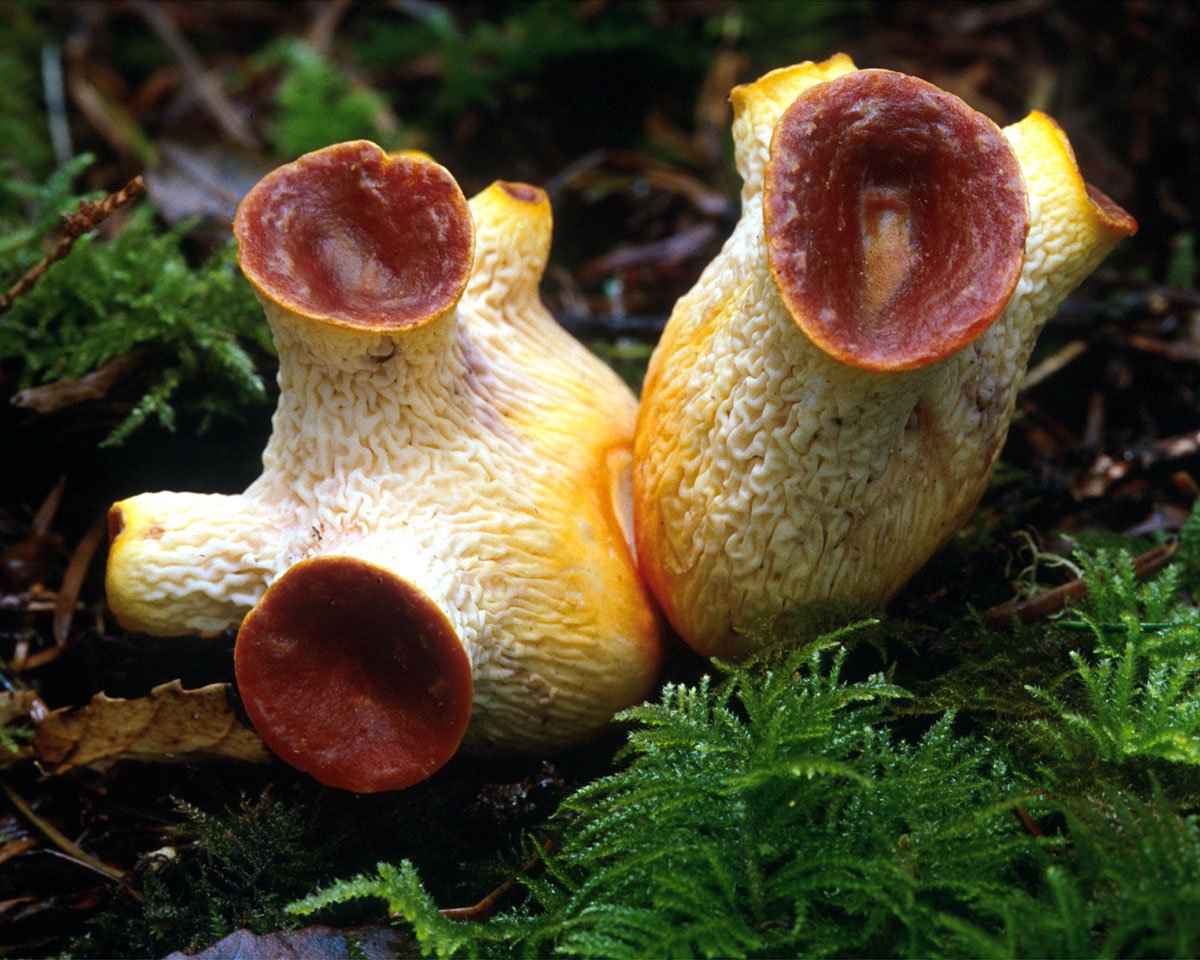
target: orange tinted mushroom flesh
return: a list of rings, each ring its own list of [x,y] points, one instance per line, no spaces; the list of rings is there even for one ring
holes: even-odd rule
[[[916,78],[857,67],[841,54],[825,62],[783,67],[733,91],[735,159],[743,180],[741,216],[730,239],[673,311],[647,370],[635,446],[634,514],[639,561],[668,618],[684,639],[701,653],[735,659],[751,652],[764,632],[758,628],[788,606],[883,607],[972,514],[1003,445],[1025,365],[1041,328],[1065,298],[1137,224],[1118,205],[1084,183],[1063,131],[1039,111],[1001,130],[960,100]]]
[[[166,636],[240,627],[234,655],[238,684],[249,715],[265,742],[284,760],[333,786],[362,792],[402,788],[424,779],[461,749],[483,755],[544,754],[603,734],[614,713],[646,696],[660,664],[659,619],[638,571],[631,541],[630,467],[637,400],[616,374],[558,326],[537,297],[552,234],[549,201],[542,189],[498,182],[467,202],[448,173],[426,157],[389,155],[362,141],[317,151],[271,174],[243,200],[236,223],[242,267],[259,293],[279,354],[279,399],[260,477],[241,495],[148,492],[113,505],[107,583],[110,608],[128,628]]]
[[[961,349],[994,321],[1012,294],[1020,275],[1028,218],[1024,183],[1015,154],[996,125],[957,98],[920,79],[889,71],[864,69],[801,92],[780,118],[773,135],[766,172],[764,211],[769,265],[782,300],[806,334],[831,357],[866,370],[904,370],[934,362]]]

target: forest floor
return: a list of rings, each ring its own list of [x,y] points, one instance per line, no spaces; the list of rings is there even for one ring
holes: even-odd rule
[[[411,859],[440,907],[468,907],[498,888],[498,899],[466,914],[478,920],[520,899],[510,888],[562,800],[612,772],[629,727],[584,750],[492,764],[460,758],[405,795],[359,797],[324,788],[266,755],[241,714],[233,682],[233,634],[168,640],[128,634],[106,611],[103,580],[107,507],[145,489],[236,492],[254,478],[269,427],[275,359],[250,294],[224,265],[235,203],[263,173],[309,149],[355,137],[432,152],[472,195],[497,178],[540,184],[552,197],[556,232],[542,297],[560,322],[637,385],[672,306],[721,247],[738,215],[738,181],[730,159],[728,90],[776,66],[848,52],[859,65],[902,70],[942,86],[1004,125],[1042,108],[1066,129],[1085,177],[1135,215],[1140,229],[1072,296],[1040,336],[997,474],[968,530],[897,598],[885,623],[938,625],[857,646],[846,668],[856,683],[873,670],[939,704],[980,705],[948,694],[945,677],[986,684],[967,662],[981,650],[975,615],[1076,578],[1056,557],[1119,546],[1143,575],[1167,563],[1200,493],[1200,319],[1196,235],[1200,204],[1200,14],[1184,0],[1063,5],[1041,0],[994,3],[747,3],[689,0],[673,3],[307,2],[100,0],[10,4],[0,11],[0,63],[10,78],[0,96],[0,287],[10,287],[64,236],[58,215],[143,179],[119,209],[89,210],[78,249],[0,311],[0,719],[5,738],[0,759],[0,952],[6,955],[151,955],[200,950],[238,929],[264,934],[298,922],[283,906],[334,879]],[[368,910],[323,916],[354,936],[322,926],[262,948],[277,955],[414,952],[408,929]],[[1174,815],[1200,812],[1200,765],[1151,760],[1135,794],[1147,802],[1162,783]],[[674,643],[667,678],[691,685],[712,666]],[[886,719],[896,736],[922,737],[929,711],[896,707]],[[175,286],[143,286],[168,261]],[[1054,820],[1016,825],[1040,837]],[[1196,678],[1183,691],[1200,717]],[[1070,664],[1065,647],[1051,658],[1063,674]],[[1171,616],[1194,606],[1186,587]]]

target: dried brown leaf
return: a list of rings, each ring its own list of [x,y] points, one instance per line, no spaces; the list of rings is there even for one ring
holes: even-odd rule
[[[4,726],[16,719],[28,716],[37,698],[36,692],[30,690],[6,690],[0,692],[0,726]]]
[[[227,226],[232,223],[237,206],[242,198],[270,169],[268,165],[248,154],[218,142],[201,145],[178,141],[163,141],[156,144],[162,161],[160,165],[146,174],[147,189],[151,201],[167,223],[176,224],[193,217],[209,217]]]
[[[146,355],[146,351],[135,350],[114,358],[92,372],[76,379],[59,380],[19,391],[10,398],[10,403],[17,407],[33,410],[41,414],[51,414],[79,404],[105,399],[113,387],[125,379],[140,366]]]
[[[236,931],[205,950],[193,955],[176,952],[168,955],[167,960],[268,960],[288,960],[330,958],[341,958],[351,955],[348,937],[352,936],[361,950],[359,955],[375,960],[389,960],[399,955],[411,955],[413,945],[397,929],[381,926],[360,926],[343,931],[327,926],[314,926],[292,931],[257,935],[247,930]]]
[[[243,724],[230,705],[228,684],[214,684],[186,691],[178,680],[154,688],[149,696],[130,700],[110,698],[101,692],[86,706],[65,708],[51,712],[37,726],[32,744],[46,773],[57,775],[79,767],[104,765],[123,759],[157,762],[186,762],[214,758],[238,759],[253,762],[267,762],[271,757],[256,733]]]

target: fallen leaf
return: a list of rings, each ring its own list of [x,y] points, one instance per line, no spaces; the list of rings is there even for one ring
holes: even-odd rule
[[[146,174],[147,189],[151,201],[167,223],[175,224],[195,216],[210,217],[224,224],[231,224],[240,199],[271,169],[260,161],[221,144],[194,145],[182,142],[160,142],[157,146],[162,163]]]
[[[54,710],[37,724],[32,745],[46,773],[56,775],[81,767],[102,765],[124,759],[158,762],[187,762],[212,758],[238,759],[253,762],[267,762],[271,757],[259,737],[238,718],[229,701],[228,684],[214,684],[186,691],[178,680],[154,688],[149,696],[131,700],[110,698],[101,692],[88,705]]]
[[[9,400],[16,407],[31,409],[41,414],[50,414],[78,404],[105,399],[112,388],[133,373],[145,358],[146,351],[135,350],[110,360],[94,371],[79,378],[56,381],[18,391]]]
[[[28,716],[37,696],[33,690],[7,690],[0,692],[0,726],[4,726],[16,719]]]
[[[715,224],[705,222],[686,228],[671,236],[643,244],[621,246],[586,264],[580,269],[580,277],[585,280],[595,280],[610,274],[641,266],[679,263],[702,252],[705,246],[717,235]]]
[[[360,949],[357,955],[374,960],[391,960],[399,955],[411,955],[413,946],[398,929],[382,926],[360,926],[343,931],[328,926],[319,925],[288,932],[279,932],[257,935],[245,930],[236,931],[197,954],[171,953],[164,960],[291,960],[331,958],[343,958],[350,955],[348,936],[353,937]]]

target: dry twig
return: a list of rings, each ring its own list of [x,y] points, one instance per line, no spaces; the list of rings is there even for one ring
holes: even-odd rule
[[[63,577],[55,604],[54,617],[54,636],[56,645],[66,645],[76,604],[85,575],[98,548],[103,541],[107,530],[106,515],[101,515],[91,526],[76,546]]]
[[[1013,803],[1012,807],[1027,833],[1031,836],[1037,838],[1043,837],[1044,833],[1032,817],[1021,805]]]
[[[1070,601],[1079,600],[1087,596],[1088,590],[1085,579],[1077,578],[1029,599],[998,606],[986,612],[984,619],[988,626],[998,628],[1009,626],[1014,620],[1025,623],[1061,612]],[[1135,575],[1140,579],[1164,567],[1179,547],[1178,540],[1167,544],[1158,546],[1136,557],[1132,562]]]
[[[78,404],[105,399],[113,387],[124,379],[140,365],[147,355],[147,351],[136,349],[112,359],[90,373],[76,379],[59,380],[18,391],[9,401],[13,406],[33,410],[41,414],[52,414]]]
[[[114,212],[141,197],[145,192],[144,180],[139,174],[118,191],[98,201],[83,201],[76,210],[64,218],[61,238],[54,248],[38,263],[32,267],[0,297],[0,313],[9,309],[14,301],[34,285],[55,262],[67,256],[78,238],[93,229]]]
[[[0,786],[20,813],[40,832],[58,848],[66,858],[122,884],[132,894],[137,894],[128,884],[129,876],[127,872],[110,865],[86,852],[72,842],[49,822],[38,816],[19,794],[6,784]]]
[[[255,150],[259,148],[258,140],[249,124],[229,100],[221,86],[206,69],[203,63],[172,18],[163,7],[148,0],[134,0],[133,8],[166,45],[179,63],[185,78],[201,105],[212,119],[233,142],[246,149]]]
[[[438,911],[444,916],[450,919],[483,922],[490,918],[499,907],[502,899],[508,895],[516,885],[516,877],[510,877],[477,903],[468,907],[446,908]],[[521,867],[520,874],[527,874],[542,861],[543,853],[547,854],[553,851],[553,841],[548,839],[543,844],[543,852],[535,854]]]

